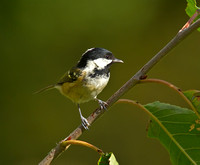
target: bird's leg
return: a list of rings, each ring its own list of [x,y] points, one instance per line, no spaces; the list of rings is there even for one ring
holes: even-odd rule
[[[101,109],[103,109],[107,110],[107,107],[105,107],[109,105],[105,102],[101,100],[96,97],[94,98],[96,102],[97,100],[99,104]]]
[[[83,127],[87,130],[88,130],[90,125],[86,118],[83,117],[81,111],[79,104],[78,105],[79,113],[81,118],[82,124]]]

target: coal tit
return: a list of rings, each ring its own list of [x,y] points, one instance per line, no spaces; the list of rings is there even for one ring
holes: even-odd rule
[[[37,93],[50,89],[54,88],[58,89],[61,93],[62,94],[77,104],[82,122],[83,128],[88,129],[89,124],[86,118],[83,117],[81,111],[79,104],[90,101],[90,100],[94,100],[98,101],[99,104],[102,109],[106,109],[106,107],[107,103],[97,98],[97,95],[104,89],[108,82],[110,77],[110,66],[114,63],[123,63],[123,61],[116,58],[114,56],[111,52],[103,48],[91,48],[86,51],[82,56],[80,60],[76,66],[71,68],[56,84],[48,86],[49,87],[44,88],[37,92]]]

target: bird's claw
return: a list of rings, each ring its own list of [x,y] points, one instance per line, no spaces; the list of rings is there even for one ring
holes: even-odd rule
[[[82,116],[81,115],[82,125],[86,130],[89,130],[89,127],[90,125],[86,118],[85,118]]]
[[[108,110],[107,109],[108,104],[105,102],[101,100],[98,100],[101,110],[102,109]]]

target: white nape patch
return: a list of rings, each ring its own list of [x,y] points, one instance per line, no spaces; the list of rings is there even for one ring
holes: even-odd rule
[[[91,49],[87,49],[82,55],[82,56],[88,52],[93,50],[94,49],[96,48],[89,48]]]
[[[99,59],[95,59],[94,62],[96,65],[98,69],[103,69],[108,65],[113,62],[112,61],[111,59],[101,58],[97,58]]]

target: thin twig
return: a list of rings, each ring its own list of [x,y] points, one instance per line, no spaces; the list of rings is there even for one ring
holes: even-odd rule
[[[114,104],[124,103],[136,106],[141,109],[154,119],[154,120],[158,121],[158,119],[153,115],[152,114],[152,113],[145,108],[144,105],[143,105],[136,101],[128,99],[120,99]]]
[[[180,31],[181,31],[189,27],[192,23],[197,17],[200,13],[200,9],[197,9],[195,13],[194,12],[193,16],[190,17],[190,18],[182,28]]]
[[[66,140],[68,141],[64,141],[61,143],[61,147],[65,148],[70,145],[72,144],[75,145],[79,145],[87,147],[97,152],[101,155],[104,154],[102,150],[91,144],[87,142],[79,140]]]
[[[165,56],[175,47],[184,39],[195,30],[199,27],[200,27],[200,19],[199,19],[189,27],[188,28],[177,33],[177,35],[162,49],[149,61],[129,80],[116,92],[107,100],[107,104],[108,104],[107,108],[111,107],[117,100],[129,90],[136,85],[139,81],[141,79],[146,75],[146,73],[150,71],[152,67],[156,64]],[[40,165],[48,165],[64,151],[69,147],[64,148],[59,145],[64,141],[69,140],[76,139],[80,137],[84,130],[84,129],[81,124],[79,127],[74,130],[71,134],[59,143],[56,147],[52,149],[49,153],[39,164]],[[87,119],[90,125],[102,115],[105,111],[106,110],[100,110],[98,107]]]
[[[197,110],[191,102],[183,93],[180,88],[179,88],[172,84],[166,81],[158,79],[147,79],[145,80],[141,80],[140,83],[157,83],[165,85],[171,88],[177,92],[186,102],[191,108],[195,113],[200,120],[200,115]]]

